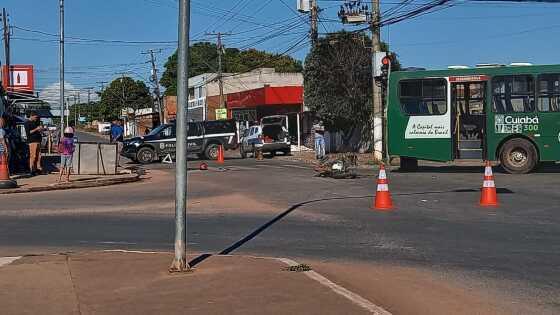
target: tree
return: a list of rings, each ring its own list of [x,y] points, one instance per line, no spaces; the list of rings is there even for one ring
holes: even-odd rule
[[[101,99],[98,108],[100,115],[103,119],[107,119],[116,118],[121,116],[121,109],[128,108],[136,109],[152,107],[153,99],[147,86],[141,81],[137,81],[127,76],[115,79],[110,84],[101,94]]]
[[[346,143],[358,127],[360,131],[369,130],[372,120],[372,85],[371,44],[371,40],[365,35],[341,31],[320,39],[317,44],[308,55],[305,62],[304,76],[305,104],[320,116],[327,130],[342,132]],[[394,67],[399,67],[398,62],[394,56]],[[381,48],[387,50],[387,45],[383,44]]]
[[[242,51],[236,48],[226,48],[223,57],[223,73],[236,73],[249,71],[256,68],[263,67],[275,68],[276,72],[301,72],[303,68],[301,62],[289,56],[280,55],[252,49]],[[196,43],[190,47],[189,71],[188,76],[191,77],[206,73],[216,73],[218,69],[218,56],[216,44],[205,42]],[[165,95],[176,95],[177,61],[177,51],[168,58],[168,60],[165,65],[165,70],[160,81],[161,85],[166,88]]]

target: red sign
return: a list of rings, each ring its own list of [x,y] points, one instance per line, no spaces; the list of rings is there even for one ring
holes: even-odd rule
[[[2,68],[2,84],[4,88],[8,91],[23,93],[34,94],[34,74],[32,65],[11,65],[9,75],[10,73],[11,79],[8,75],[7,67],[4,65]],[[11,84],[8,87],[8,82]]]
[[[259,106],[286,105],[301,105],[303,102],[303,86],[290,86],[274,87],[266,86],[262,88],[233,93],[227,95],[227,105],[228,109],[235,108],[251,108]]]
[[[459,76],[449,77],[449,81],[453,83],[464,82],[472,82],[487,81],[489,80],[489,76],[485,75],[468,75],[466,76]]]

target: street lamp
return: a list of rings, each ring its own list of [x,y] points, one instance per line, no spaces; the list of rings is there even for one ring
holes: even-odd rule
[[[190,267],[186,259],[187,243],[187,180],[187,116],[188,112],[186,106],[188,103],[188,66],[190,15],[190,0],[179,0],[179,30],[177,84],[177,106],[176,129],[177,136],[176,145],[176,183],[175,187],[176,191],[175,212],[175,256],[170,268],[169,272],[178,272],[189,271]]]

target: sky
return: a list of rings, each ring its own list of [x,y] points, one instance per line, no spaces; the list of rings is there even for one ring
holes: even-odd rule
[[[384,27],[381,36],[398,55],[402,65],[435,69],[455,65],[474,65],[478,63],[493,63],[530,62],[534,64],[554,64],[560,61],[557,52],[560,48],[560,23],[557,18],[560,11],[560,4],[475,2],[456,0],[453,6],[420,17]],[[90,87],[100,90],[101,82],[108,82],[124,74],[149,83],[150,68],[148,56],[142,53],[149,49],[162,50],[156,56],[160,76],[167,57],[176,49],[178,5],[177,0],[65,0],[66,64],[66,89],[81,90],[81,100],[85,99],[85,88]],[[287,53],[303,61],[309,50],[309,16],[296,12],[296,0],[191,0],[191,41],[216,41],[215,36],[206,34],[213,32],[230,32],[223,40],[227,47],[249,48],[253,47],[279,53]],[[55,100],[58,83],[58,45],[57,41],[59,14],[58,0],[3,0],[1,4],[9,12],[12,29],[12,64],[31,64],[35,66],[36,88]],[[336,15],[342,0],[318,0],[321,10],[319,31],[324,34],[344,28]],[[398,4],[399,0],[381,0],[383,13]],[[428,0],[410,0],[409,9]]]

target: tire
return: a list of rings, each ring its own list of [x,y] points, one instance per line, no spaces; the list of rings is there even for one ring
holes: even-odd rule
[[[509,174],[525,174],[530,172],[536,167],[538,160],[537,150],[533,144],[527,140],[519,138],[515,138],[507,141],[502,147],[500,151],[500,159],[501,165]]]
[[[144,164],[148,164],[153,163],[156,157],[156,154],[154,150],[148,147],[143,147],[138,150],[138,151],[136,155],[136,159],[139,163]]]
[[[240,146],[240,154],[242,159],[246,159],[247,157],[247,151],[246,153],[243,149],[243,146]]]
[[[218,156],[218,144],[214,143],[210,143],[212,144],[208,144],[204,152],[206,159],[211,160],[217,160]]]
[[[270,154],[271,159],[272,158],[276,156],[276,151],[271,151]]]
[[[415,158],[404,157],[400,157],[400,170],[409,172],[418,170],[418,160]]]
[[[282,151],[285,156],[290,156],[291,154],[291,149],[286,149]]]

